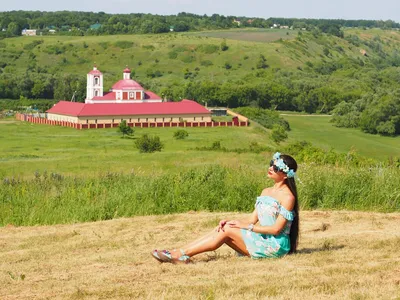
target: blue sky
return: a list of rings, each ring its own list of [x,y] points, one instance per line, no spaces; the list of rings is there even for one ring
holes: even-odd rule
[[[103,11],[109,13],[148,13],[165,15],[170,14],[176,14],[183,11],[202,15],[205,14],[210,15],[214,13],[226,15],[269,18],[270,17],[316,18],[349,19],[353,19],[392,20],[400,22],[400,0],[382,0],[378,1],[364,0],[277,0],[272,1],[264,0],[204,0],[200,1],[188,0],[148,0],[144,1],[130,0],[104,0],[90,1],[74,0],[62,1],[46,0],[24,1],[11,1],[1,0],[0,11],[19,10],[30,10],[53,11],[65,10],[82,11]]]

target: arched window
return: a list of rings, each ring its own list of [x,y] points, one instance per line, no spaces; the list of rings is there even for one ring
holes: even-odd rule
[[[94,80],[94,84],[97,85],[99,84],[99,77],[95,77]]]
[[[99,94],[98,90],[95,90],[95,96],[98,96]]]

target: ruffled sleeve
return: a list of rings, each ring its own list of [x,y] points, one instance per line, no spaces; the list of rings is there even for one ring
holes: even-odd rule
[[[295,213],[293,211],[289,211],[284,207],[280,205],[280,209],[279,213],[286,219],[289,221],[293,221],[294,217],[295,217]]]

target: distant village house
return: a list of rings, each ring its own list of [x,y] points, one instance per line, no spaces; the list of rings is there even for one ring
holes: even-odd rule
[[[37,30],[35,29],[23,29],[21,33],[22,35],[29,36],[36,36],[36,34]]]

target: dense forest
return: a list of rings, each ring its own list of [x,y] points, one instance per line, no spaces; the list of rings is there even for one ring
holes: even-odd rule
[[[322,31],[328,33],[340,34],[340,27],[353,27],[376,28],[400,28],[400,24],[390,20],[383,21],[369,20],[340,20],[318,19],[272,18],[267,19],[230,16],[215,14],[210,16],[187,13],[183,12],[176,15],[169,15],[165,16],[159,15],[133,13],[129,14],[109,14],[102,12],[76,12],[68,11],[52,12],[30,11],[13,11],[9,12],[0,12],[0,37],[20,36],[23,29],[36,29],[43,35],[49,34],[49,30],[54,30],[51,34],[64,35],[92,35],[115,34],[140,34],[169,32],[172,27],[175,32],[194,31],[218,29],[226,29],[240,27],[269,28],[275,24],[297,28],[304,28],[310,30],[317,28]]]

